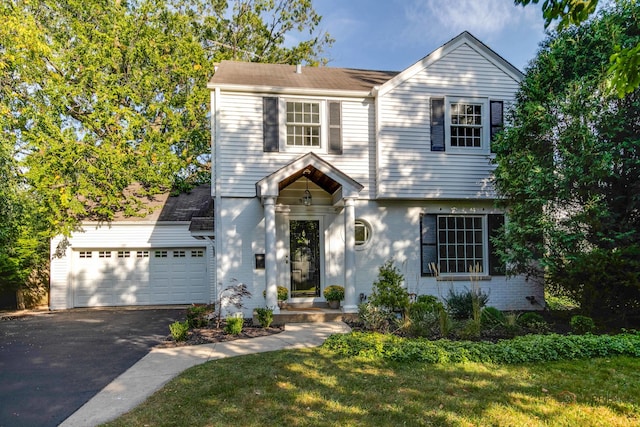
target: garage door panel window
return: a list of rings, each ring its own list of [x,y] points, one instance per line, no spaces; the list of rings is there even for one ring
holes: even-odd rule
[[[131,254],[130,255],[130,251],[118,251],[118,258],[130,258]]]
[[[149,258],[149,251],[137,251],[136,255],[138,259],[139,258]]]
[[[165,251],[156,250],[154,253],[155,258],[167,258],[168,254],[168,253],[169,252]]]
[[[180,250],[176,251],[173,251],[173,257],[176,258],[182,258],[186,257],[186,254],[184,250]]]
[[[192,250],[191,253],[191,257],[198,258],[204,257],[204,251],[202,250]]]
[[[80,251],[79,253],[79,257],[82,258],[92,258],[92,252],[90,251]]]
[[[112,256],[112,255],[111,251],[99,251],[99,258],[111,258]]]

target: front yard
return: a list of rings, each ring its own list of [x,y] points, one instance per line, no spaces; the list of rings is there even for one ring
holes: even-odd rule
[[[416,362],[401,363],[342,356],[325,348],[273,352],[215,361],[187,370],[134,411],[107,425],[112,426],[245,426],[282,425],[295,426],[318,425],[353,426],[425,425],[576,426],[634,426],[640,423],[640,358],[619,357],[513,365],[500,365],[473,363],[439,365]]]

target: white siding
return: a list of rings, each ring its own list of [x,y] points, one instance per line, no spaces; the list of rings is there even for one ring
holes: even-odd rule
[[[459,154],[430,151],[430,98],[446,96],[486,98],[511,102],[518,87],[518,83],[471,47],[463,44],[385,95],[379,101],[379,143],[378,198],[427,198],[470,199],[493,198],[494,193],[489,179],[494,168],[490,163],[490,154]]]
[[[420,214],[427,212],[489,213],[493,210],[491,201],[481,202],[474,201],[440,202],[390,201],[380,202],[360,200],[356,206],[356,218],[363,219],[372,226],[372,238],[364,247],[356,249],[356,295],[370,295],[380,267],[386,260],[393,258],[404,276],[407,290],[417,294],[429,294],[445,298],[451,286],[458,290],[471,287],[471,281],[437,281],[432,277],[422,277],[420,273]],[[244,316],[250,316],[253,308],[264,306],[265,302],[262,294],[265,284],[264,270],[254,269],[254,255],[265,252],[263,209],[257,199],[223,198],[221,208],[223,213],[218,234],[222,239],[218,262],[218,275],[220,290],[235,282],[245,283],[253,296],[245,301]],[[308,217],[322,216],[324,225],[324,271],[323,286],[334,284],[344,284],[344,223],[342,211],[334,212],[318,207],[308,213]],[[489,280],[480,281],[480,289],[490,295],[489,304],[503,310],[521,310],[540,309],[540,306],[532,306],[524,297],[534,295],[538,301],[544,301],[542,286],[521,278],[493,277]],[[286,246],[281,236],[286,216],[304,215],[305,209],[276,214],[277,230],[277,262],[279,270],[279,278],[283,277],[282,268],[289,268],[285,262]],[[278,282],[288,288],[288,283]]]
[[[378,268],[391,257],[405,278],[405,285],[409,293],[436,295],[441,298],[446,297],[451,287],[458,291],[471,288],[471,281],[450,281],[446,280],[436,281],[435,277],[421,277],[420,226],[420,214],[427,212],[487,213],[492,211],[492,202],[473,202],[469,201],[447,202],[359,202],[356,208],[356,217],[367,221],[372,227],[371,240],[362,248],[356,251],[357,268],[356,273],[356,295],[362,294],[371,295],[373,281],[377,280]],[[541,309],[541,306],[534,306],[524,297],[534,295],[537,301],[544,301],[544,294],[542,285],[531,282],[520,276],[509,278],[502,276],[495,276],[488,280],[479,281],[480,290],[490,295],[488,304],[502,310],[530,310]]]
[[[217,162],[222,197],[255,197],[255,183],[304,154],[300,152],[285,152],[267,153],[263,152],[263,132],[262,97],[258,95],[222,92],[220,104],[221,112],[220,117],[217,153],[218,157]],[[368,197],[370,187],[375,189],[375,117],[372,99],[362,99],[356,100],[346,99],[342,101],[343,145],[343,155],[330,155],[319,152],[318,155],[366,187],[361,192],[361,197]]]
[[[50,287],[50,308],[54,310],[82,306],[133,304],[137,305],[153,303],[173,304],[189,302],[210,302],[214,298],[213,275],[215,262],[212,245],[208,241],[194,239],[188,229],[189,223],[175,223],[157,224],[134,222],[120,222],[109,224],[86,223],[81,230],[72,234],[68,239],[69,246],[59,256],[52,256]],[[185,268],[180,259],[166,259],[173,273],[174,282],[186,283],[183,289],[173,286],[166,299],[161,298],[163,277],[162,268],[167,268],[153,258],[155,249],[166,249],[170,251],[177,248],[189,250],[203,249],[204,258],[192,259],[186,256],[190,263],[189,270],[195,270],[181,275],[180,270]],[[126,292],[112,292],[95,286],[109,286],[109,280],[103,273],[112,278],[114,288],[130,281],[132,286],[137,287],[129,299]],[[51,253],[55,254],[62,237],[58,236],[51,241]],[[131,250],[130,258],[117,259],[117,250]],[[98,259],[99,251],[113,251],[111,259]],[[136,250],[149,251],[149,258],[137,258]],[[92,253],[92,258],[80,258],[79,251]],[[98,271],[90,266],[101,264]],[[143,287],[149,287],[149,292],[144,291]]]

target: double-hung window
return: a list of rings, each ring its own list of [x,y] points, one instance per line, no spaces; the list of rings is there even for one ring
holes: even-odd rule
[[[270,97],[263,97],[263,152],[293,151],[302,152],[315,151],[329,154],[340,155],[343,149],[342,132],[342,102],[337,100],[315,99],[305,99]]]
[[[478,272],[483,275],[504,275],[504,267],[496,252],[492,238],[496,237],[504,222],[504,215],[500,214],[480,215],[460,215],[448,214],[444,215],[424,214],[421,218],[420,225],[421,231],[422,275],[435,275],[434,265],[438,273],[444,275],[468,275],[470,271]]]
[[[321,147],[321,133],[320,102],[294,101],[286,101],[286,145],[289,147]]]
[[[445,97],[445,98],[431,98],[431,151],[438,151],[469,154],[488,154],[490,150],[490,142],[503,127],[503,101],[490,100],[486,98],[471,98]]]
[[[483,127],[484,123],[483,114],[483,104],[479,103],[463,102],[450,103],[450,146],[453,148],[482,148],[483,144]]]

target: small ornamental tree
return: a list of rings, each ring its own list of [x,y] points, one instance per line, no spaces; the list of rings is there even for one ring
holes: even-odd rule
[[[409,305],[409,296],[407,291],[402,286],[404,277],[394,263],[392,258],[384,263],[379,269],[378,280],[373,283],[373,291],[370,297],[370,303],[375,306],[381,307],[390,311],[400,311],[404,312]]]

